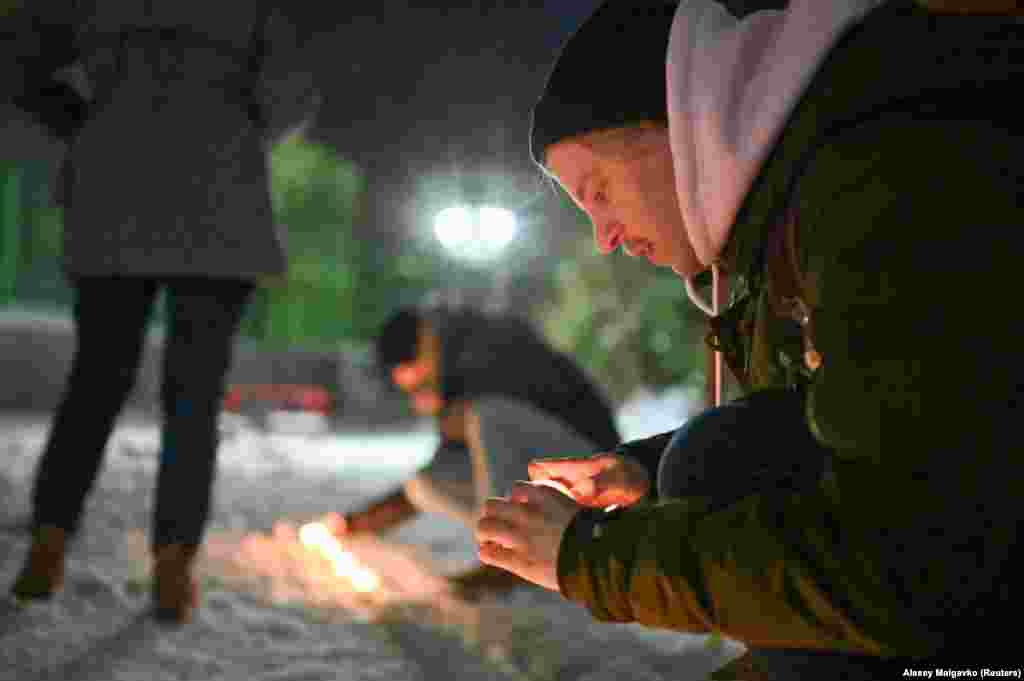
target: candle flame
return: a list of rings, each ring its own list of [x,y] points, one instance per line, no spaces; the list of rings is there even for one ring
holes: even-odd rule
[[[322,554],[333,566],[336,575],[348,580],[356,591],[363,592],[375,591],[380,585],[380,581],[376,574],[359,564],[351,553],[343,549],[337,538],[333,535],[325,524],[318,522],[311,522],[302,526],[299,531],[299,538],[303,545]]]

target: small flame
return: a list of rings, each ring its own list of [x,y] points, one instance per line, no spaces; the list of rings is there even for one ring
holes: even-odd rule
[[[368,592],[376,590],[380,585],[380,580],[373,572],[359,565],[354,556],[349,552],[344,550],[337,538],[333,535],[325,524],[318,522],[312,522],[302,526],[299,531],[299,537],[302,544],[311,549],[317,550],[329,560],[334,567],[335,574],[350,581],[357,592]]]

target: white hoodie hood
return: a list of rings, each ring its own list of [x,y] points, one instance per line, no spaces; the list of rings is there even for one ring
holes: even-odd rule
[[[700,261],[709,267],[718,260],[742,201],[790,113],[821,62],[844,31],[884,0],[792,0],[784,11],[763,10],[738,20],[714,0],[682,0],[673,21],[667,56],[667,106],[677,195],[689,238]]]

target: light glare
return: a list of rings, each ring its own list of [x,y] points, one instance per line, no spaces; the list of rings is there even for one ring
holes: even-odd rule
[[[474,236],[474,220],[469,210],[463,206],[453,206],[443,210],[436,216],[434,228],[435,234],[445,248],[451,250],[457,250],[461,245],[472,241]]]
[[[517,232],[516,218],[513,212],[503,208],[492,206],[469,207],[465,206],[453,206],[440,211],[435,219],[434,232],[444,248],[455,256],[464,259],[478,261],[487,261],[495,258],[515,239]]]
[[[480,208],[479,221],[485,240],[493,244],[494,248],[499,251],[506,247],[516,236],[517,226],[514,214],[507,209],[490,206],[484,206]]]

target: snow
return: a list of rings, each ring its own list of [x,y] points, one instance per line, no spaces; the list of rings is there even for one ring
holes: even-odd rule
[[[619,408],[617,414],[617,424],[624,441],[629,441],[646,437],[676,429],[699,407],[701,398],[700,389],[693,386],[673,386],[658,392],[646,387],[636,390]]]
[[[437,437],[425,426],[403,432],[265,433],[240,418],[225,416],[213,515],[198,567],[204,594],[193,622],[179,629],[162,629],[148,619],[148,561],[147,538],[159,433],[155,423],[127,414],[111,439],[105,467],[89,500],[83,528],[69,555],[65,588],[49,603],[18,606],[10,599],[0,600],[0,681],[35,679],[119,680],[243,680],[266,681],[480,679],[603,681],[614,679],[697,681],[739,652],[733,643],[714,650],[703,637],[594,621],[585,610],[549,592],[525,586],[475,603],[462,600],[449,590],[443,577],[476,564],[471,531],[439,516],[423,516],[386,535],[346,541],[345,549],[381,577],[381,588],[366,595],[335,574],[325,559],[300,543],[297,528],[330,512],[354,509],[395,487],[430,456]],[[31,476],[47,432],[49,415],[5,413],[0,418],[0,588],[5,594],[25,554]],[[634,428],[648,435],[678,416],[655,399],[647,399],[648,418],[639,401],[633,408]]]

